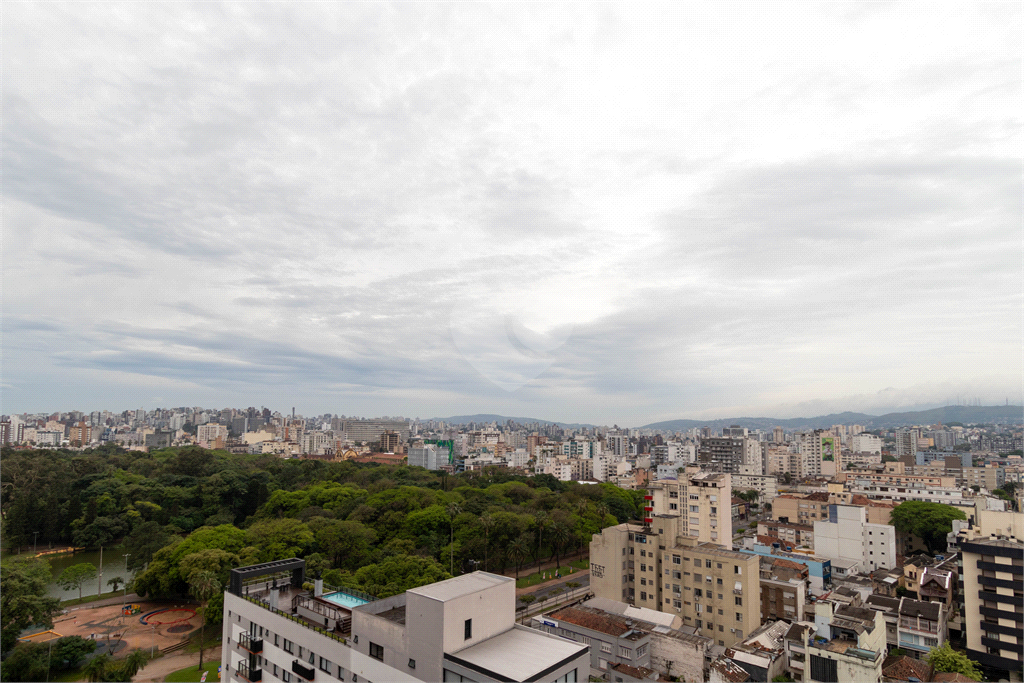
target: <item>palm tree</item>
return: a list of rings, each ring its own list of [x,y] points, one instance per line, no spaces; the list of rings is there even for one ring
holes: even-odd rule
[[[560,549],[566,545],[570,539],[572,534],[568,527],[563,522],[559,522],[552,525],[549,536],[553,548],[553,552],[556,562],[556,571],[560,566],[560,560],[559,553]]]
[[[446,506],[446,511],[450,519],[450,574],[454,575],[453,566],[454,568],[454,520],[462,511],[461,507],[456,503],[451,503]]]
[[[110,659],[109,654],[105,653],[94,657],[87,663],[83,669],[88,681],[93,682],[101,681],[105,680]]]
[[[488,571],[488,560],[489,538],[489,530],[494,526],[494,518],[488,513],[484,513],[480,518],[480,522],[485,534],[485,556],[484,571]]]
[[[221,583],[214,572],[207,570],[192,573],[189,577],[189,593],[201,603],[208,601],[222,590]],[[202,660],[205,641],[206,608],[204,608],[201,624],[201,637],[200,646],[199,669],[202,669]]]
[[[529,554],[529,550],[526,542],[523,536],[520,536],[508,546],[507,551],[508,557],[512,560],[515,567],[516,579],[518,581],[520,568],[523,562]]]
[[[537,529],[538,533],[537,569],[539,572],[540,568],[540,559],[542,547],[542,536],[544,528],[549,524],[548,514],[542,510],[536,513],[535,516],[534,524]]]
[[[147,663],[149,659],[149,655],[142,649],[135,649],[122,661],[121,666],[123,670],[127,675],[127,680],[131,680]]]

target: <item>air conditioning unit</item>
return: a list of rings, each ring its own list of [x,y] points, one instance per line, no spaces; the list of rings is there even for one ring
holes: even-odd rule
[[[731,628],[730,631],[731,633],[735,633],[736,629],[735,628]]]

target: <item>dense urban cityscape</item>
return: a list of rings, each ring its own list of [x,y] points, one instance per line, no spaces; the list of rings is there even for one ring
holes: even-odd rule
[[[6,585],[16,585],[10,568],[100,547],[100,568],[81,562],[38,580],[39,604],[4,625],[5,668],[35,681],[45,642],[65,643],[68,615],[44,589],[55,580],[70,595],[104,597],[102,546],[124,561],[112,587],[116,611],[145,600],[148,609],[182,597],[206,603],[199,630],[215,632],[224,680],[554,680],[815,681],[827,682],[996,680],[1016,675],[1021,666],[1024,471],[1021,408],[1008,406],[946,406],[944,415],[1010,415],[1006,420],[893,425],[833,424],[826,428],[596,426],[482,416],[435,419],[296,414],[295,410],[183,408],[3,415],[4,554],[25,564],[7,565]],[[128,671],[110,660],[103,674],[116,681]],[[85,657],[96,633],[70,659]]]

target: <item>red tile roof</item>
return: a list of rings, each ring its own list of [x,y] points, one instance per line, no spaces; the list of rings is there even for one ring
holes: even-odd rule
[[[917,660],[905,655],[894,656],[890,655],[884,659],[882,671],[884,677],[898,681],[906,681],[912,677],[916,678],[920,681],[929,681],[934,667],[921,660]]]
[[[627,624],[626,620],[610,615],[596,613],[570,607],[554,612],[550,616],[554,619],[568,622],[579,626],[610,635],[620,636],[628,631],[633,630],[631,626]]]

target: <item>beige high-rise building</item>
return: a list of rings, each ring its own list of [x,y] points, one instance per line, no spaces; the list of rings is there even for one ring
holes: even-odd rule
[[[699,467],[691,465],[686,467],[679,480],[656,480],[649,485],[645,497],[647,520],[653,519],[653,515],[680,517],[677,535],[695,537],[704,542],[731,543],[732,535],[731,504],[732,478],[730,474],[701,471]]]
[[[963,628],[966,635],[968,657],[987,667],[1001,671],[1021,671],[1024,666],[1024,594],[1024,514],[987,510],[978,502],[970,519],[972,526],[959,532],[957,540],[962,559]]]

